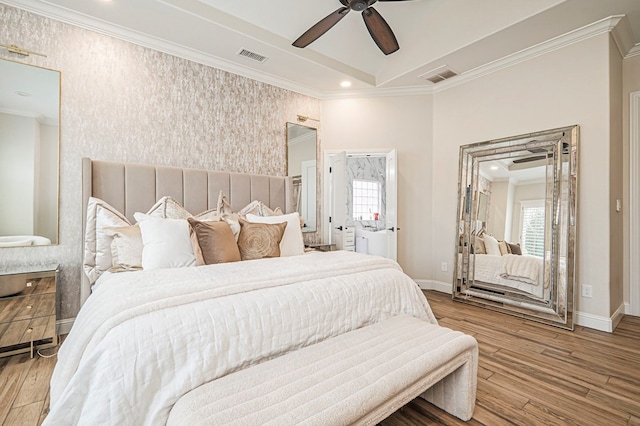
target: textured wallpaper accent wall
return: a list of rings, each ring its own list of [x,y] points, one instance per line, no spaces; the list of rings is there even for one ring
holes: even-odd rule
[[[78,313],[82,250],[81,207],[81,157],[89,157],[95,159],[278,175],[285,175],[286,153],[286,121],[296,122],[296,114],[320,117],[320,101],[316,99],[60,22],[15,8],[0,4],[0,43],[17,45],[23,48],[46,54],[47,58],[37,56],[21,57],[0,49],[0,57],[28,64],[58,70],[62,73],[60,166],[60,245],[48,247],[0,249],[0,268],[20,264],[60,263],[62,268],[58,296],[58,319],[73,318]]]

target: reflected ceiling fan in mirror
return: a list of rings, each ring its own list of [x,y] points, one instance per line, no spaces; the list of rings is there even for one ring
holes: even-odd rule
[[[401,1],[411,1],[409,0],[338,0],[345,6],[338,9],[318,22],[310,28],[295,41],[291,44],[296,47],[304,48],[316,40],[334,26],[352,10],[361,12],[364,21],[369,33],[376,44],[386,56],[398,50],[399,46],[396,37],[388,24],[384,19],[372,6],[378,1],[382,2]]]

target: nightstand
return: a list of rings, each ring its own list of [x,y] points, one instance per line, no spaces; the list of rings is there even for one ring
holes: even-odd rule
[[[307,246],[308,248],[313,250],[325,252],[331,251],[335,251],[336,249],[336,245],[334,244],[311,244]]]
[[[19,353],[30,352],[32,358],[36,349],[56,346],[58,342],[56,331],[56,288],[58,273],[58,264],[9,268],[0,273],[0,356],[7,356]]]

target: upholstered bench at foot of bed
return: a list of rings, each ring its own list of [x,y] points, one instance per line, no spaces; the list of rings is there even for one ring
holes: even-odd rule
[[[230,424],[243,425],[325,425],[376,424],[419,395],[448,412],[464,420],[470,419],[475,405],[478,355],[477,343],[473,337],[411,317],[403,315],[355,330],[231,374],[198,387],[180,398],[170,413],[167,425]]]

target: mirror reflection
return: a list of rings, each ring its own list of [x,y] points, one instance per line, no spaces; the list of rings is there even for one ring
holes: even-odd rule
[[[540,321],[572,328],[574,246],[575,248],[575,188],[577,181],[577,126],[461,147],[460,198],[458,211],[457,268],[454,284],[454,298],[498,310],[521,314]]]
[[[0,205],[0,247],[58,244],[58,169],[60,86],[60,72],[4,60],[0,60],[0,135],[0,197],[3,201]]]
[[[317,129],[293,123],[287,123],[287,175],[293,177],[294,191],[294,209],[299,212],[304,221],[303,232],[314,232],[317,230],[316,173],[317,168],[316,159]]]

